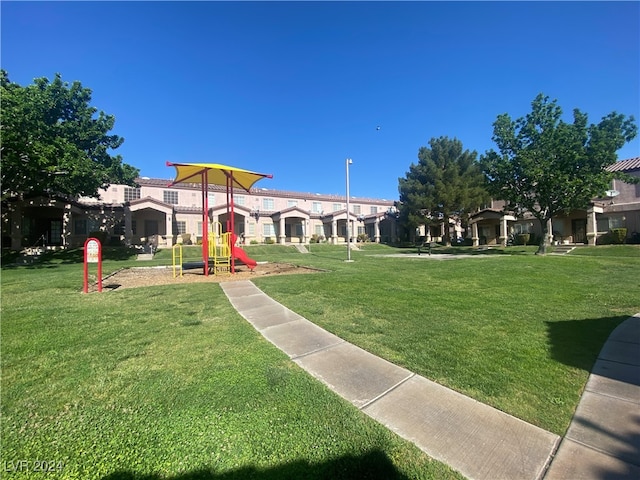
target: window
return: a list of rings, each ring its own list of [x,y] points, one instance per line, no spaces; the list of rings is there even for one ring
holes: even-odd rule
[[[263,198],[263,210],[268,211],[273,211],[274,209],[274,199],[270,198]]]
[[[140,188],[134,188],[126,187],[124,190],[124,200],[125,202],[129,202],[133,200],[141,199]]]
[[[263,236],[266,237],[275,237],[275,229],[273,224],[265,224],[267,223],[263,224]]]
[[[245,196],[243,195],[234,195],[234,199],[235,205],[245,206]]]
[[[315,225],[315,235],[319,236],[319,237],[324,235],[324,230],[323,225]]]
[[[74,220],[74,230],[75,234],[80,235],[84,235],[88,233],[87,226],[87,220],[85,219],[78,219]]]
[[[134,234],[134,236],[137,232],[137,224],[136,220],[132,220],[131,223],[132,230],[132,234]]]
[[[613,229],[618,228],[622,228],[625,226],[624,217],[621,215],[614,215],[610,216],[597,216],[597,228],[598,232],[607,232]]]
[[[253,236],[255,236],[255,224],[253,223],[249,223],[248,228],[248,235]]]
[[[201,236],[202,234],[202,227],[203,223],[204,222],[201,221],[197,222],[197,235]]]
[[[174,233],[177,234],[182,234],[186,233],[186,222],[184,221],[176,221],[174,227]]]
[[[361,205],[353,205],[353,213],[357,215],[361,214]]]
[[[321,202],[313,202],[312,207],[312,212],[315,213],[321,213],[322,211],[322,206]]]
[[[52,220],[49,225],[50,231],[50,236],[49,240],[52,244],[56,245],[60,245],[62,242],[62,221],[58,220]]]
[[[288,200],[287,203],[287,207],[296,207],[297,205],[297,200]]]
[[[343,208],[341,203],[334,203],[332,207],[334,212],[341,210]]]
[[[524,234],[531,233],[530,231],[531,227],[530,223],[516,223],[514,226],[514,233],[517,234]]]
[[[176,205],[178,204],[178,191],[173,190],[165,190],[163,193],[163,199],[165,203]]]
[[[370,209],[370,214],[376,214],[377,212],[377,207],[375,206],[371,206]]]

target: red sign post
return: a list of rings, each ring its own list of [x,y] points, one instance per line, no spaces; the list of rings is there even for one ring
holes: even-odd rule
[[[102,255],[101,244],[99,240],[95,238],[89,238],[85,241],[84,248],[84,273],[83,292],[88,293],[88,263],[97,263],[98,292],[102,292]]]

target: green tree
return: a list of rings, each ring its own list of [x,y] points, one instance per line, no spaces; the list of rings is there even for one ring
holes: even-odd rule
[[[52,82],[45,78],[36,78],[31,86],[23,87],[10,81],[7,72],[2,70],[0,74],[0,84],[1,92],[0,125],[2,136],[1,150],[2,164],[1,172],[2,188],[2,199],[15,196],[60,194],[72,196],[86,196],[97,197],[99,189],[114,183],[134,185],[134,180],[139,174],[138,169],[122,162],[121,156],[112,156],[109,151],[119,147],[125,139],[107,133],[114,127],[115,117],[90,106],[91,90],[84,87],[77,81],[70,84],[62,81],[59,73]]]
[[[480,206],[488,197],[484,184],[484,178],[477,159],[476,151],[463,150],[462,142],[454,138],[442,137],[430,139],[430,148],[420,147],[418,154],[418,164],[411,164],[405,178],[399,178],[399,188],[400,198],[399,207],[401,220],[411,229],[423,224],[443,223],[448,227],[450,219],[459,219],[466,225],[469,214]],[[450,245],[451,241],[449,228],[445,228],[445,244]]]
[[[609,187],[612,178],[622,178],[627,181],[634,181],[627,175],[609,172],[604,169],[617,161],[616,151],[637,135],[637,128],[632,118],[613,112],[602,118],[601,123],[588,125],[587,115],[577,109],[573,110],[573,124],[562,121],[562,111],[555,100],[549,102],[549,97],[539,94],[532,103],[532,112],[513,122],[508,114],[499,115],[494,123],[493,139],[500,153],[490,150],[481,157],[481,164],[488,181],[490,193],[496,198],[506,201],[506,209],[520,215],[527,210],[541,223],[543,233],[538,250],[538,254],[545,254],[548,241],[548,221],[557,214],[569,212],[576,209],[586,209],[594,197],[602,195]]]

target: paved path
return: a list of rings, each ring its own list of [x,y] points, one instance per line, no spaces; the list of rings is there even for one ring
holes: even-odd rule
[[[614,330],[605,344],[594,366],[573,419],[547,474],[544,480],[577,479],[640,479],[640,313],[624,322]]]
[[[322,329],[270,298],[249,281],[223,282],[221,286],[234,307],[267,339],[287,354],[300,366],[364,412],[404,438],[413,442],[428,455],[449,465],[470,479],[483,479],[536,480],[544,476],[560,442],[560,437],[451,390],[375,356]],[[565,438],[549,473],[548,478],[571,478],[572,468],[584,455],[583,451],[574,452],[575,446]],[[635,429],[640,433],[640,417],[636,417]],[[633,461],[623,460],[630,468],[634,468]],[[632,388],[626,394],[637,399]],[[618,472],[623,468],[616,462]]]

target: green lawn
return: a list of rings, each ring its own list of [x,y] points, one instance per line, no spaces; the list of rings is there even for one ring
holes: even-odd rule
[[[73,255],[66,254],[35,267],[2,268],[1,367],[2,460],[3,478],[126,479],[207,479],[442,478],[460,478],[454,471],[430,458],[328,390],[294,364],[234,311],[217,284],[170,285],[81,295],[83,265],[73,262]],[[109,273],[124,265],[141,265],[132,260],[105,261],[104,271]],[[44,465],[44,461],[52,473],[34,472]]]
[[[75,252],[50,257],[36,267],[3,268],[1,281],[2,455],[3,469],[22,470],[9,478],[37,478],[20,460],[60,462],[61,470],[40,478],[238,479],[252,478],[456,478],[456,474],[380,426],[306,374],[268,342],[234,311],[217,285],[203,284],[151,287],[82,295],[82,267]],[[377,355],[560,435],[566,430],[594,361],[609,333],[624,319],[640,310],[639,286],[640,246],[596,247],[587,255],[536,256],[524,247],[488,250],[473,258],[439,261],[432,259],[388,258],[378,255],[390,253],[415,253],[415,249],[397,249],[371,244],[351,253],[354,263],[346,263],[346,248],[314,243],[310,255],[279,245],[245,247],[248,255],[259,261],[288,262],[322,268],[328,273],[257,278],[257,286],[306,318]],[[113,251],[104,266],[105,275],[125,266],[142,266],[132,258]],[[171,251],[162,251],[148,265],[171,263]],[[189,252],[197,258],[197,246]]]
[[[282,277],[257,279],[255,283],[269,295],[310,320],[346,340],[408,369],[559,435],[566,431],[596,357],[609,334],[624,319],[640,311],[640,288],[637,281],[640,268],[640,246],[598,247],[590,250],[591,256],[539,256],[521,253],[523,246],[487,251],[475,258],[442,261],[422,259],[380,257],[382,246],[366,246],[352,253],[353,263],[344,262],[346,250],[320,246],[303,260],[274,251],[273,257],[331,269],[331,274],[309,275],[303,279]],[[268,254],[255,250],[255,259],[267,259]],[[506,255],[511,248],[519,255]],[[411,248],[399,252],[416,253]]]

